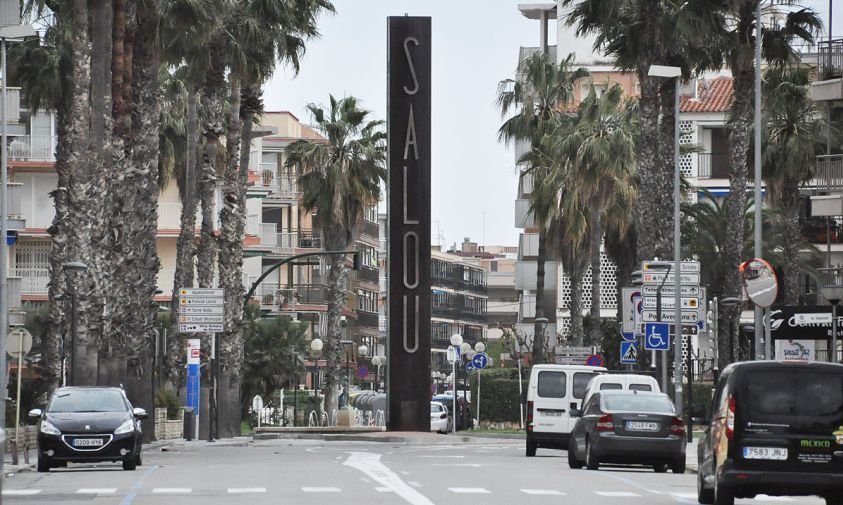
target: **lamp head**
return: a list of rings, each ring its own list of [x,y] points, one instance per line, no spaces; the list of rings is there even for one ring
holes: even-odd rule
[[[463,341],[463,339],[461,335],[457,333],[455,333],[450,337],[450,341],[451,345],[456,347],[461,345]]]
[[[681,68],[679,67],[658,65],[650,65],[648,72],[648,76],[652,77],[667,78],[676,78],[681,76]]]
[[[85,263],[77,261],[67,262],[62,264],[62,267],[65,272],[73,271],[76,272],[83,271],[87,271],[88,267]]]
[[[314,338],[311,342],[310,346],[312,351],[316,352],[317,353],[322,351],[324,345],[321,339],[317,338]]]

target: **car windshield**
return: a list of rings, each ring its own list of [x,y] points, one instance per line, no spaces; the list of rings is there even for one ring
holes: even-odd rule
[[[604,400],[605,410],[612,411],[637,412],[643,412],[673,414],[674,410],[673,406],[669,398],[665,396],[627,394],[621,395],[605,395]]]
[[[843,414],[843,375],[807,372],[794,370],[788,372],[774,371],[759,371],[748,374],[747,379],[749,410],[748,415],[775,416],[788,415],[811,416],[830,416]]]
[[[431,413],[439,413],[443,412],[443,407],[440,405],[435,404],[431,404]]]
[[[52,398],[47,408],[47,412],[59,413],[82,412],[118,412],[127,411],[127,406],[120,391],[111,390],[81,389],[79,390],[67,390],[57,392]]]

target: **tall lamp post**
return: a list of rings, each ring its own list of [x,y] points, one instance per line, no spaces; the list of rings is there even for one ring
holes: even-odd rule
[[[372,358],[372,365],[376,366],[375,389],[374,387],[376,393],[379,392],[380,380],[380,367],[386,364],[386,357],[377,355]]]
[[[310,347],[313,357],[314,355],[315,364],[314,385],[313,383],[315,398],[316,398],[317,406],[318,407],[320,403],[319,398],[319,356],[324,346],[323,341],[319,338],[314,338],[311,342]]]
[[[364,358],[368,357],[368,352],[369,350],[367,345],[363,344],[361,344],[358,348],[358,360],[357,364],[359,369],[359,358]],[[360,384],[362,390],[363,381],[363,377],[360,377]]]
[[[681,349],[682,334],[681,313],[681,240],[680,217],[680,192],[679,139],[680,87],[681,68],[673,66],[651,65],[648,71],[648,76],[653,77],[674,79],[675,85],[674,141],[674,257],[675,300],[674,349],[674,379],[675,391],[674,400],[677,412],[682,412],[682,397],[683,391]]]
[[[837,333],[838,329],[837,312],[837,307],[843,297],[843,267],[838,266],[830,268],[822,268],[818,269],[820,274],[820,284],[819,288],[823,296],[832,306],[832,326],[831,345],[828,355],[828,361],[834,363],[838,363],[837,354]]]
[[[67,281],[70,286],[71,296],[71,352],[70,375],[70,385],[76,386],[78,381],[77,338],[78,314],[78,289],[77,282],[70,282],[70,277],[67,275]],[[88,268],[86,264],[78,261],[63,263],[62,267],[66,274],[72,272],[85,272]]]
[[[457,401],[457,362],[460,360],[455,357],[452,363],[452,370],[453,392],[454,397],[453,400],[453,415],[454,419],[453,426],[453,434],[456,435],[456,423]],[[456,333],[450,337],[450,344],[455,348],[453,352],[458,352],[457,350],[463,342],[463,338],[460,334]]]

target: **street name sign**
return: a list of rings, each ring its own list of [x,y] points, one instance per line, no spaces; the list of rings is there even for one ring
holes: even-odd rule
[[[704,289],[697,285],[683,285],[680,289],[681,296],[686,297],[701,297]],[[653,285],[651,284],[642,286],[641,289],[642,294],[646,296],[656,296],[658,293],[658,285]],[[666,284],[661,288],[661,293],[664,298],[668,296],[675,297],[675,286]]]
[[[184,306],[180,306],[178,310],[179,314],[192,314],[215,315],[224,315],[224,307],[221,305],[186,305]]]
[[[697,310],[683,310],[681,314],[681,322],[684,324],[696,324],[702,316],[698,308]],[[657,315],[657,311],[654,309],[645,309],[642,313],[642,322],[658,322]],[[667,322],[671,323],[675,322],[675,313],[672,309],[667,311],[663,310],[661,314],[661,318],[662,322]]]
[[[699,298],[695,297],[681,297],[681,309],[697,309],[699,306]],[[673,309],[675,306],[675,296],[663,296],[661,298],[661,305],[662,309]],[[643,299],[643,308],[656,308],[658,303],[658,296],[645,296]]]
[[[223,298],[224,294],[224,290],[221,288],[181,288],[179,291],[179,297],[185,297],[198,298],[202,297],[207,298]]]
[[[207,333],[220,332],[224,331],[223,324],[219,323],[179,323],[179,332],[186,333]]]
[[[191,305],[212,306],[223,306],[224,302],[223,298],[192,298],[180,297],[179,306]]]
[[[675,263],[672,261],[642,261],[642,271],[646,272],[656,270],[661,271],[665,271],[674,267]],[[680,269],[682,273],[689,272],[701,272],[701,266],[699,261],[680,261]]]
[[[672,272],[668,274],[664,272],[644,272],[642,275],[642,282],[645,284],[654,284],[658,285],[664,282],[665,286],[671,284],[675,283],[675,274]],[[689,272],[691,273],[682,272],[680,276],[680,284],[697,285],[700,283],[700,274],[697,272]]]
[[[212,315],[190,314],[185,315],[179,315],[179,323],[223,323],[224,319],[224,315]]]

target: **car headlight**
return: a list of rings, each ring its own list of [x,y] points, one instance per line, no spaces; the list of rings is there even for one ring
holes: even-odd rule
[[[115,435],[123,434],[133,432],[135,427],[133,419],[126,419],[114,432]]]
[[[61,435],[61,432],[53,424],[46,420],[42,420],[40,428],[41,433],[52,435]]]

